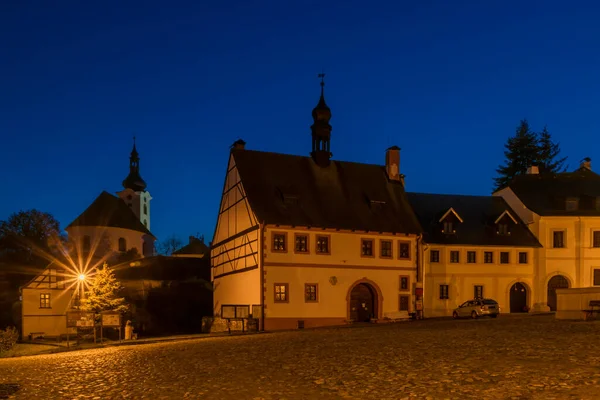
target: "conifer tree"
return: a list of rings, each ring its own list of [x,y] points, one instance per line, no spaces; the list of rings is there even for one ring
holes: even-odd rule
[[[81,302],[81,309],[84,311],[98,313],[105,311],[115,311],[123,313],[128,310],[128,306],[124,298],[118,296],[123,288],[120,283],[115,277],[111,269],[105,263],[103,267],[98,267],[89,288]]]
[[[496,169],[499,176],[494,178],[495,186],[494,190],[498,190],[508,186],[514,177],[521,174],[525,174],[528,168],[532,166],[538,166],[540,174],[545,174],[563,172],[566,158],[558,158],[560,151],[559,143],[554,143],[551,136],[546,127],[539,133],[532,131],[529,126],[527,120],[522,120],[517,128],[514,136],[510,137],[505,145],[505,162]]]

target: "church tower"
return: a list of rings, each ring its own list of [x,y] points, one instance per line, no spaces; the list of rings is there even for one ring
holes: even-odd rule
[[[312,150],[311,155],[316,164],[322,167],[325,167],[329,165],[332,154],[330,151],[330,141],[332,128],[329,122],[331,118],[331,111],[327,105],[324,98],[324,73],[318,75],[321,79],[321,94],[319,102],[312,112],[314,122],[311,127],[312,135]]]
[[[118,193],[119,197],[128,205],[146,228],[150,231],[150,202],[152,198],[146,188],[146,183],[140,175],[139,164],[140,159],[136,147],[135,136],[134,138],[134,142],[130,157],[129,174],[122,183],[124,190]]]

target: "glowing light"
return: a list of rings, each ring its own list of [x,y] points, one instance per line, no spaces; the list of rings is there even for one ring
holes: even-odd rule
[[[84,281],[86,278],[85,274],[79,274],[78,278],[80,282],[81,281]]]

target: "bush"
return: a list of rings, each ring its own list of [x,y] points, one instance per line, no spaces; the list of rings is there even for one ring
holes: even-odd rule
[[[4,330],[0,330],[0,353],[10,350],[16,343],[19,337],[19,333],[17,329],[13,327],[8,327]]]

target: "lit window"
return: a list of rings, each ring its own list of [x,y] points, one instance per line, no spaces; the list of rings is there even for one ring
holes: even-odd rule
[[[51,308],[50,301],[50,294],[48,293],[43,293],[41,294],[40,295],[40,308]]]
[[[305,284],[305,302],[316,302],[317,300],[317,291],[318,285],[316,284]]]
[[[295,252],[300,253],[307,253],[308,251],[308,236],[306,235],[296,235],[295,238]]]
[[[371,239],[362,239],[361,254],[363,256],[372,257],[373,255],[373,240]]]
[[[316,241],[317,247],[316,252],[320,254],[329,254],[330,250],[329,245],[329,237],[327,236],[317,236]]]
[[[274,235],[273,233],[273,251],[286,251],[286,235],[284,234],[279,234],[275,233]]]
[[[594,269],[593,281],[593,285],[596,286],[600,286],[600,269]]]
[[[440,256],[439,250],[431,250],[430,253],[430,262],[433,263],[439,263],[440,261],[440,259],[439,254]]]
[[[275,302],[287,302],[289,301],[288,296],[288,284],[276,284],[274,285],[275,293]]]
[[[509,252],[500,252],[500,263],[503,264],[508,264],[509,262]]]
[[[474,288],[474,298],[477,299],[483,298],[483,286],[481,285],[475,285]]]

